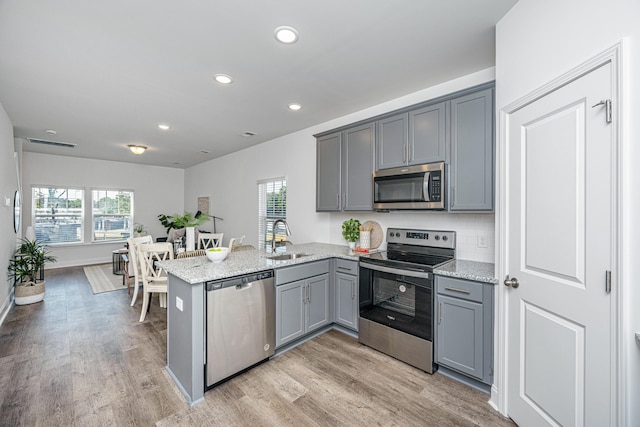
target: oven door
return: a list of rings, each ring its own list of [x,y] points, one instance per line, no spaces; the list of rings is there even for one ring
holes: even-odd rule
[[[359,274],[359,311],[360,317],[432,342],[433,280],[432,274],[428,272],[408,270],[368,263],[361,259]]]

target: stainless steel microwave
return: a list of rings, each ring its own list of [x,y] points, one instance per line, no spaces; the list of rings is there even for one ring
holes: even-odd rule
[[[427,164],[382,170],[373,172],[373,207],[377,210],[445,210],[446,177],[444,161]]]

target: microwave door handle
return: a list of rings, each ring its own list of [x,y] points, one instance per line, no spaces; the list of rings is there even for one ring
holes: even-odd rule
[[[427,202],[431,202],[430,195],[429,186],[431,178],[431,172],[425,172],[424,176],[423,185],[423,200]]]

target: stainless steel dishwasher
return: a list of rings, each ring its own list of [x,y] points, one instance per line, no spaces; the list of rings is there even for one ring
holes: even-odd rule
[[[275,340],[275,291],[273,270],[208,282],[206,284],[206,333],[207,337],[206,348],[206,384],[209,388],[267,359],[274,354]]]

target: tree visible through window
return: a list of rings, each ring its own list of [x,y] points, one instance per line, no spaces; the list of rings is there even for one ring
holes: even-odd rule
[[[258,182],[259,192],[259,209],[258,218],[259,220],[258,229],[259,234],[258,239],[258,245],[261,250],[271,244],[274,222],[279,219],[286,219],[286,178],[277,178]],[[286,233],[284,227],[278,227],[276,236],[276,242],[286,241]]]
[[[80,189],[52,187],[32,187],[32,223],[38,240],[46,244],[79,243],[83,242],[83,207],[84,191]]]

